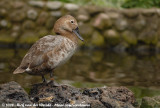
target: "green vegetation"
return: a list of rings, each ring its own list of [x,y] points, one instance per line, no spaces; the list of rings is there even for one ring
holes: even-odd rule
[[[81,5],[92,5],[101,6],[115,8],[147,8],[156,7],[160,7],[160,0],[58,0],[59,1],[70,3],[73,3]],[[55,0],[53,0],[55,1],[57,1]]]

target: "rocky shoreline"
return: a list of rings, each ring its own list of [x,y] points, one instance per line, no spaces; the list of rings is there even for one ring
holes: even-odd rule
[[[43,104],[45,107],[50,106],[54,106],[58,108],[59,107],[63,105],[82,105],[86,106],[82,108],[130,108],[134,108],[134,106],[136,102],[134,95],[130,90],[125,87],[107,87],[87,88],[76,88],[69,85],[61,85],[57,87],[52,86],[52,83],[50,82],[46,84],[41,84],[43,83],[33,85],[28,95],[24,90],[18,83],[14,82],[10,82],[5,84],[0,85],[0,101],[1,105],[7,105],[12,104],[17,105],[18,102],[20,104],[18,105],[23,105],[25,102],[25,105],[34,105],[33,107],[37,106],[38,104],[40,108]]]

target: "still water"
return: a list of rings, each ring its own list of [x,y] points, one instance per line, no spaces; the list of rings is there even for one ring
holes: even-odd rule
[[[86,87],[109,86],[126,86],[132,89],[138,97],[147,96],[152,96],[160,94],[160,85],[160,54],[148,55],[144,55],[128,54],[126,53],[120,54],[109,51],[95,50],[79,50],[68,62],[55,70],[55,78],[57,82],[68,84],[71,84],[77,87]],[[33,84],[38,83],[42,81],[40,76],[31,76],[27,74],[21,74],[13,75],[12,73],[20,63],[23,57],[28,50],[29,49],[16,49],[18,50],[13,49],[1,48],[0,51],[0,84],[5,83],[11,81],[15,81],[19,83],[22,87],[26,88],[32,85]],[[46,75],[46,77],[49,81],[49,75]]]

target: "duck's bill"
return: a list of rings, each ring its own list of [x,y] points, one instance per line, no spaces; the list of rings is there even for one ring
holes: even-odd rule
[[[81,41],[85,41],[84,40],[80,34],[79,33],[79,28],[78,27],[72,31],[76,34],[76,35]]]

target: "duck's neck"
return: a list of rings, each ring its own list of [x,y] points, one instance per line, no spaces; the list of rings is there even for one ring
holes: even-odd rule
[[[76,44],[78,44],[78,38],[75,34],[68,31],[66,32],[65,30],[65,33],[61,32],[62,33],[56,33],[58,34],[67,38],[68,38]]]

